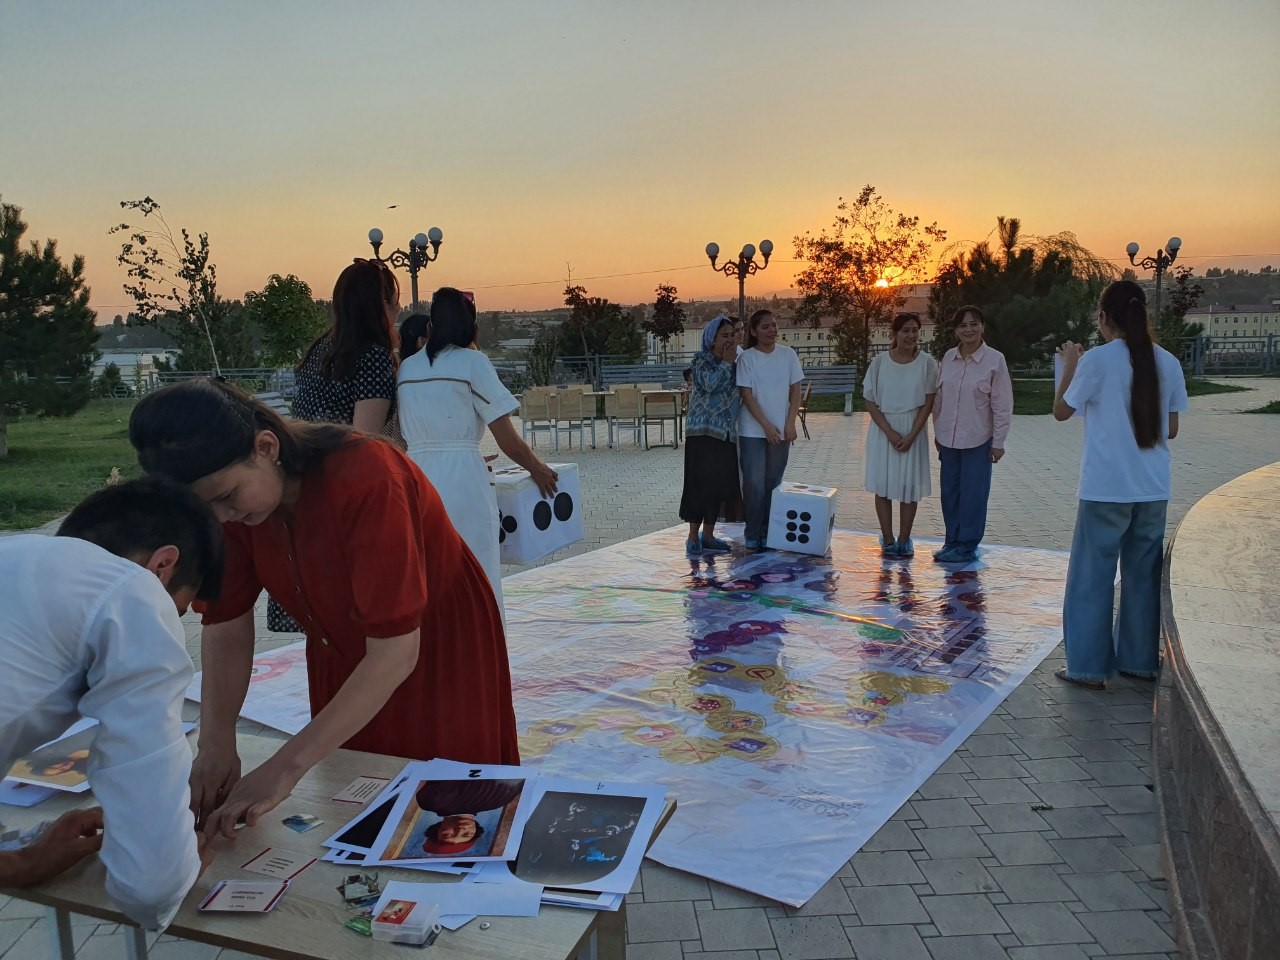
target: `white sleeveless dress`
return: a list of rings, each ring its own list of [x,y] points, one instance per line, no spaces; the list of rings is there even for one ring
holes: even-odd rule
[[[933,357],[921,350],[909,364],[896,363],[886,351],[873,358],[864,381],[864,397],[878,406],[893,429],[904,436],[910,432],[917,413],[929,394],[937,393],[938,365]],[[882,430],[871,421],[868,426],[865,454],[865,490],[898,502],[914,503],[931,494],[929,429],[927,420],[911,449],[904,453],[895,450]]]
[[[486,571],[500,607],[503,611],[502,580],[499,551],[499,518],[494,481],[481,452],[480,443],[490,423],[519,409],[519,403],[501,382],[492,364],[481,351],[451,346],[441,351],[432,363],[422,350],[402,362],[398,377],[398,406],[401,430],[407,445],[407,452],[438,491],[451,522]]]

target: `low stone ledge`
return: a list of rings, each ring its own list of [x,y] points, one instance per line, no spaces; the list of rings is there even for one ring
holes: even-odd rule
[[[1157,696],[1153,743],[1155,784],[1171,906],[1183,956],[1189,960],[1269,960],[1280,955],[1280,704],[1280,596],[1275,587],[1275,572],[1280,566],[1280,463],[1239,477],[1200,500],[1181,523],[1165,557],[1163,627],[1166,660]]]

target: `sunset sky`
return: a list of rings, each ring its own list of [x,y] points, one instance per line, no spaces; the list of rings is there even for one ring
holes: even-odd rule
[[[440,260],[425,273],[424,291],[446,284],[475,289],[481,310],[557,306],[568,264],[592,293],[624,302],[651,300],[655,283],[674,282],[685,299],[736,295],[736,284],[709,269],[702,248],[714,239],[726,254],[767,237],[777,245],[774,265],[748,282],[752,294],[785,293],[794,271],[793,237],[829,224],[838,197],[871,182],[895,208],[939,222],[954,240],[983,240],[999,214],[1018,216],[1031,234],[1072,230],[1100,256],[1121,257],[1131,238],[1152,254],[1172,233],[1182,236],[1184,260],[1196,267],[1280,265],[1280,2],[1237,0],[1225,5],[1179,1],[775,2],[480,0],[473,2],[168,2],[0,0],[0,196],[24,208],[33,238],[56,237],[64,254],[83,253],[101,322],[129,308],[108,227],[122,219],[118,201],[151,194],[173,224],[209,233],[223,296],[239,298],[275,273],[299,275],[326,299],[341,267],[370,250],[364,236],[379,225],[393,246],[436,224],[445,232]]]

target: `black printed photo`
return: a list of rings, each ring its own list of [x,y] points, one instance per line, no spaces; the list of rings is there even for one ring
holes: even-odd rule
[[[527,823],[517,859],[511,868],[516,876],[528,882],[550,886],[578,886],[600,880],[618,867],[635,835],[635,828],[644,808],[645,798],[548,791],[540,800]]]

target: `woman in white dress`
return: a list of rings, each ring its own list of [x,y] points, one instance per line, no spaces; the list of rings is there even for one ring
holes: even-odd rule
[[[499,516],[494,483],[479,446],[487,426],[502,452],[528,472],[544,497],[554,497],[558,476],[523,441],[510,418],[520,405],[500,380],[491,362],[476,346],[476,306],[469,296],[454,288],[442,288],[433,295],[424,346],[417,350],[417,338],[403,343],[398,382],[398,404],[401,428],[410,456],[438,491],[452,524],[485,569],[499,606],[503,610],[499,545]]]
[[[920,322],[915,314],[901,313],[893,320],[890,349],[873,358],[864,381],[864,398],[874,426],[868,430],[865,454],[865,489],[875,495],[875,509],[881,529],[881,547],[886,556],[910,558],[915,554],[911,533],[919,501],[930,493],[928,421],[937,389],[939,366],[933,357],[919,349]],[[893,529],[893,501],[900,502],[900,527],[896,538]]]

